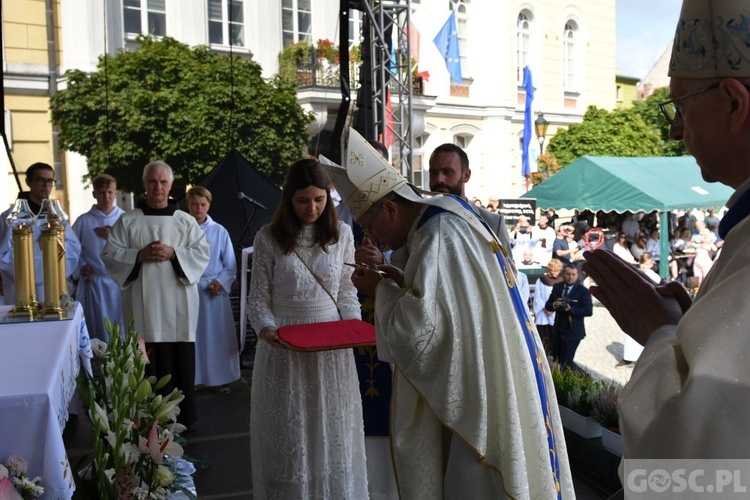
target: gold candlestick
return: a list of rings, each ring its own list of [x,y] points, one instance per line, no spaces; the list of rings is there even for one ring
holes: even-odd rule
[[[15,295],[15,307],[8,312],[10,317],[33,319],[38,314],[36,297],[33,244],[34,235],[32,225],[34,221],[34,216],[29,207],[26,199],[18,199],[15,204],[13,209],[5,221],[11,229],[13,256]]]
[[[33,319],[36,314],[35,297],[35,281],[33,277],[33,231],[29,224],[22,224],[12,229],[13,253],[14,263],[15,307],[8,313],[12,317],[21,317]]]
[[[67,312],[61,307],[61,292],[59,275],[60,245],[59,240],[61,231],[65,231],[59,221],[47,218],[46,226],[42,229],[40,238],[42,251],[44,286],[44,309],[41,315],[45,318],[63,319],[67,316]]]
[[[67,277],[66,260],[65,255],[66,251],[65,240],[65,228],[68,223],[69,218],[62,205],[61,201],[58,199],[51,199],[51,204],[63,227],[61,232],[59,234],[59,269],[59,277],[61,297],[61,301],[63,305],[67,303],[68,295],[68,288]]]

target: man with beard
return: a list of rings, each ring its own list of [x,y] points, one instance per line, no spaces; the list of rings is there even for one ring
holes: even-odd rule
[[[467,200],[464,186],[469,180],[471,176],[468,157],[465,151],[452,143],[446,143],[439,146],[434,150],[429,159],[429,182],[431,191],[447,194],[451,194]],[[511,265],[515,272],[515,264],[510,253],[510,236],[502,214],[498,212],[494,213],[480,206],[470,204],[491,228],[507,251]]]

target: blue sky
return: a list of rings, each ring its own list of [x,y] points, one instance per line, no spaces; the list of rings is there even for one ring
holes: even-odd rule
[[[651,68],[673,38],[682,0],[616,0],[616,34],[617,38],[616,57],[617,73],[621,75],[643,78]]]

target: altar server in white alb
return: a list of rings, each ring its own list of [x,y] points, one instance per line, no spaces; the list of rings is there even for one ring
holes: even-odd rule
[[[380,359],[395,364],[391,416],[391,443],[400,498],[425,499],[574,498],[574,492],[552,379],[541,343],[528,318],[528,311],[521,298],[507,256],[507,251],[465,200],[447,194],[424,199],[353,129],[349,134],[343,169],[323,159],[332,172],[342,199],[364,230],[392,248],[407,247],[409,256],[403,272],[391,266],[379,266],[388,275],[386,279],[371,271],[355,272],[352,280],[360,291],[374,295],[377,344]]]
[[[660,286],[608,252],[597,251],[587,254],[584,269],[597,282],[590,292],[608,308],[623,330],[645,347],[618,402],[625,459],[750,459],[750,370],[747,362],[750,351],[750,191],[750,44],[750,3],[746,0],[684,0],[676,31],[670,66],[669,100],[659,105],[670,124],[670,138],[682,141],[695,159],[705,180],[731,186],[736,190],[727,203],[729,210],[719,224],[719,234],[724,240],[722,250],[692,303],[684,289],[676,281]]]
[[[29,187],[29,191],[19,193],[18,198],[27,200],[31,212],[35,215],[39,215],[43,200],[50,198],[55,182],[55,173],[53,167],[45,163],[38,162],[33,164],[27,169],[25,182]],[[2,298],[7,306],[14,304],[15,298],[14,292],[15,288],[12,239],[12,233],[6,221],[13,209],[12,207],[0,214],[0,279],[3,285],[3,293]],[[41,234],[39,227],[35,224],[33,228],[34,238],[34,261],[37,301],[44,302],[44,286],[42,253],[39,241]],[[66,223],[65,232],[66,269],[69,274],[75,269],[81,252],[81,245],[70,225]]]
[[[124,320],[135,319],[135,328],[146,341],[150,362],[147,366],[147,374],[159,377],[171,373],[172,379],[163,390],[168,393],[175,387],[182,390],[185,396],[178,420],[189,428],[196,420],[194,381],[195,353],[194,349],[199,307],[198,282],[208,264],[210,248],[205,236],[193,217],[182,211],[168,198],[174,177],[171,167],[162,161],[155,161],[144,167],[143,180],[146,197],[135,210],[123,215],[113,227],[101,257],[114,281],[122,288]]]
[[[97,202],[89,211],[78,218],[73,225],[73,230],[81,243],[82,250],[77,268],[73,273],[74,279],[79,279],[74,298],[82,304],[90,336],[108,342],[108,335],[104,326],[104,318],[108,318],[113,325],[119,324],[123,334],[123,322],[120,289],[110,276],[100,256],[108,238],[111,228],[125,211],[115,205],[117,190],[116,178],[106,174],[99,174],[92,179],[93,195]]]
[[[238,339],[229,297],[232,285],[236,277],[237,265],[234,251],[229,233],[223,226],[215,222],[208,214],[212,199],[211,191],[201,186],[194,186],[187,193],[188,209],[206,235],[210,248],[210,261],[198,284],[200,307],[196,337],[196,361],[195,384],[210,386],[218,394],[227,394],[231,391],[227,384],[240,378]]]

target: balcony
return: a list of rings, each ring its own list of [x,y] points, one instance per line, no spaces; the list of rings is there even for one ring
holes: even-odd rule
[[[337,55],[330,60],[314,49],[310,49],[310,56],[297,63],[296,70],[297,82],[300,90],[306,90],[316,88],[325,89],[340,88],[340,66]],[[362,65],[360,60],[350,60],[349,64],[350,86],[352,93],[356,92],[360,86],[359,77]],[[417,95],[423,95],[423,78],[415,75],[412,79],[412,94]],[[394,93],[398,91],[393,84],[390,89]]]

